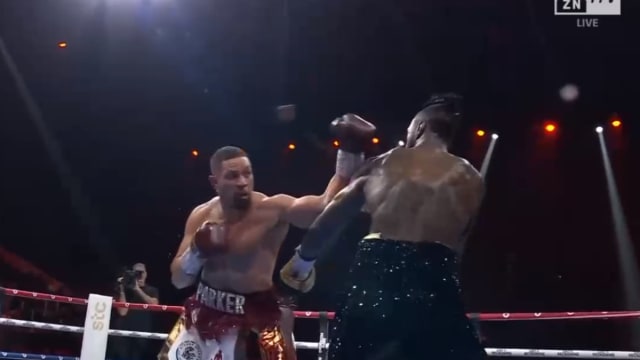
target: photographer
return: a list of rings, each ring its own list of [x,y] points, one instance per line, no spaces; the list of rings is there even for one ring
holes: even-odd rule
[[[158,292],[157,288],[147,285],[146,281],[147,275],[146,267],[143,263],[138,263],[133,266],[131,270],[126,270],[118,280],[116,288],[116,301],[134,303],[143,303],[155,305],[159,304],[158,297]],[[112,349],[114,358],[119,359],[133,360],[152,359],[155,355],[149,355],[150,348],[147,344],[148,340],[138,338],[120,337],[113,337]],[[123,308],[117,308],[117,316],[114,322],[114,327],[123,330],[128,330],[149,332],[153,331],[152,313],[148,311]]]

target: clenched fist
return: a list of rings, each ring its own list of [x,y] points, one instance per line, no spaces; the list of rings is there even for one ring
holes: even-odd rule
[[[208,221],[199,227],[194,237],[192,245],[202,257],[207,257],[219,253],[226,252],[228,248],[227,236],[225,227],[221,224],[218,224]]]

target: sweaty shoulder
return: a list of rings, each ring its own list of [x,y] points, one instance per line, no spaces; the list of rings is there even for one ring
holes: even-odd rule
[[[263,193],[259,192],[253,192],[253,200],[262,205],[269,205],[270,201],[276,196],[269,196]]]
[[[453,190],[453,194],[456,198],[459,211],[468,216],[472,216],[478,209],[484,195],[484,181],[481,175],[466,159],[455,157],[455,163],[446,181],[449,188]]]
[[[219,197],[215,197],[210,200],[195,207],[192,212],[192,216],[199,216],[205,214],[209,212],[213,209],[215,204],[219,203]]]
[[[394,148],[380,155],[368,158],[365,162],[356,173],[352,176],[352,180],[356,179],[360,177],[370,175],[374,170],[378,170],[383,163],[393,154],[398,152],[402,150],[402,148]]]
[[[274,224],[280,222],[282,216],[291,205],[295,202],[296,198],[290,195],[284,194],[278,194],[270,196],[260,193],[256,193],[254,199],[256,204],[258,204],[259,213],[275,222]]]
[[[483,187],[484,183],[481,175],[474,166],[469,163],[466,159],[452,155],[454,163],[454,165],[452,168],[452,179],[459,181],[467,181],[474,185]]]
[[[286,194],[282,194],[282,193],[270,196],[261,193],[257,193],[260,195],[256,198],[258,204],[261,204],[261,207],[265,209],[278,210],[283,210],[288,208],[296,201],[296,197]]]
[[[279,194],[271,196],[269,196],[263,193],[254,192],[253,199],[257,205],[258,204],[261,209],[266,210],[275,210],[281,207],[283,203],[288,201],[291,196],[283,194]]]
[[[196,206],[192,211],[188,219],[188,223],[190,223],[191,227],[196,226],[200,226],[203,222],[208,220],[212,215],[217,207],[219,207],[219,197],[215,197],[210,200],[206,202]]]

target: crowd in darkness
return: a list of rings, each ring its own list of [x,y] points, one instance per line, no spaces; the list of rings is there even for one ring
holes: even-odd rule
[[[39,354],[48,354],[66,356],[79,356],[82,342],[82,334],[14,327],[0,326],[0,351]],[[84,325],[86,308],[79,305],[8,296],[3,296],[0,308],[2,317],[21,320],[25,320],[82,327]],[[25,290],[44,293],[52,293],[75,297],[88,298],[88,291],[79,290],[75,291],[69,290],[52,291],[49,285],[27,273],[20,272],[4,263],[0,263],[0,287]],[[148,330],[156,332],[164,332],[157,327],[165,324],[169,319],[160,318],[171,314],[150,313],[157,324]],[[112,311],[112,328],[117,328],[120,321],[117,311]],[[150,345],[148,358],[154,358],[151,352],[154,347]],[[110,337],[110,353],[113,346],[112,341],[113,337]]]
[[[41,353],[72,356],[78,355],[81,343],[81,334],[45,331],[24,328],[10,327],[0,327],[0,348],[4,351],[34,353]],[[82,326],[84,321],[85,309],[76,305],[12,297],[4,297],[2,308],[2,317],[8,318],[78,326]],[[15,270],[4,263],[0,263],[0,286],[7,288],[16,288],[39,292],[49,292],[48,284],[30,275]],[[76,294],[66,293],[65,295],[72,296]]]

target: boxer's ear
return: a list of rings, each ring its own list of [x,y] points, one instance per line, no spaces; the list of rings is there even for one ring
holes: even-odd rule
[[[426,121],[419,121],[417,126],[416,129],[416,139],[418,139],[424,135],[426,129],[426,125],[427,127]]]
[[[208,179],[211,186],[215,189],[217,185],[217,179],[215,175],[209,175]]]

